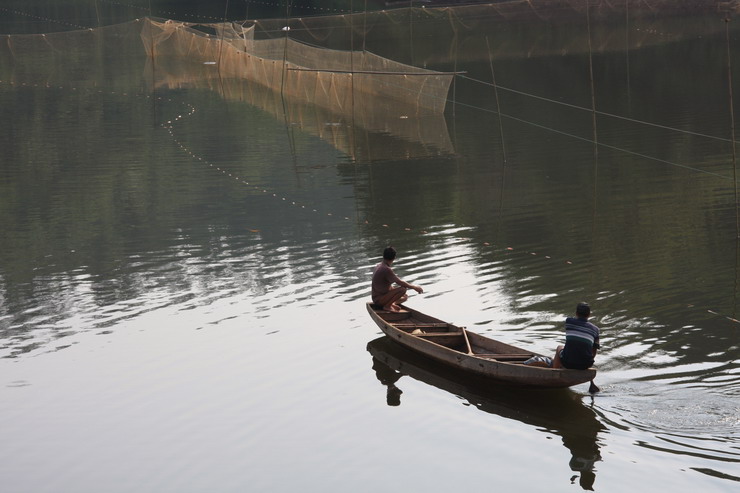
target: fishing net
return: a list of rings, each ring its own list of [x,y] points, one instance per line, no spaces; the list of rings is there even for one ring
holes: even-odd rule
[[[342,61],[358,70],[372,68],[393,72],[403,66],[370,54],[351,54],[335,50],[322,50],[282,39],[254,40],[254,27],[236,23],[192,24],[162,20],[142,19],[108,26],[43,34],[0,35],[0,82],[21,86],[63,87],[78,92],[84,89],[122,94],[145,93],[160,89],[194,88],[213,91],[228,100],[244,102],[262,109],[291,127],[317,136],[359,162],[396,158],[400,155],[410,158],[452,154],[453,150],[443,113],[446,94],[452,75],[405,67],[421,74],[404,76],[363,73],[364,80],[342,70]],[[320,67],[334,72],[287,70],[304,67],[320,55],[330,53]],[[435,98],[429,93],[434,84],[429,79],[442,80]],[[293,63],[282,64],[286,48]],[[374,77],[385,79],[386,87],[379,86]]]
[[[443,116],[453,75],[460,61],[485,62],[501,58],[546,56],[588,52],[590,39],[594,51],[629,50],[698,36],[697,23],[682,23],[681,14],[704,14],[708,20],[699,30],[703,34],[726,29],[721,17],[738,10],[738,1],[680,0],[515,0],[489,4],[434,8],[406,8],[349,14],[236,22],[195,23],[149,18],[104,27],[45,34],[0,36],[0,79],[25,84],[64,84],[70,87],[100,86],[116,90],[191,87],[213,90],[228,99],[248,102],[325,139],[352,156],[370,155],[370,141],[381,135],[408,143],[408,156],[452,152]],[[586,30],[586,5],[591,14],[591,33]],[[375,145],[373,153],[382,154],[383,145]]]
[[[378,56],[366,51],[338,50],[311,46],[287,37],[272,39],[254,39],[254,28],[246,28],[230,23],[224,26],[212,26],[213,32],[209,33],[188,23],[147,19],[142,30],[143,43],[149,55],[154,59],[177,57],[196,63],[216,65],[219,77],[246,80],[277,91],[289,99],[309,102],[341,114],[354,113],[357,99],[368,98],[386,103],[394,101],[426,111],[443,113],[453,74],[421,69]]]

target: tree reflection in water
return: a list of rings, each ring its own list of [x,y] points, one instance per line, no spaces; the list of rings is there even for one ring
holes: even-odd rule
[[[583,490],[592,490],[596,477],[594,463],[601,460],[598,435],[607,428],[598,420],[594,411],[582,403],[580,396],[567,389],[547,390],[523,390],[519,388],[499,386],[448,367],[437,364],[413,352],[394,343],[384,336],[370,342],[367,347],[373,358],[372,367],[378,379],[387,389],[387,402],[389,406],[400,406],[402,390],[395,385],[405,375],[463,398],[470,404],[482,411],[537,427],[562,437],[563,443],[571,453],[570,468],[576,474],[571,477],[571,482],[578,480]]]

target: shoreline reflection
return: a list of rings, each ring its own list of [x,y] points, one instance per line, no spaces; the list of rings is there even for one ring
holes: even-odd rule
[[[400,406],[402,391],[396,384],[404,375],[463,398],[466,402],[482,411],[543,429],[562,438],[563,444],[572,454],[568,465],[573,474],[570,479],[572,484],[578,481],[583,490],[593,490],[596,474],[594,464],[601,460],[599,434],[607,429],[597,418],[596,413],[581,402],[580,396],[567,389],[547,390],[523,390],[513,387],[495,385],[451,368],[434,363],[419,355],[390,341],[387,337],[383,336],[368,343],[367,349],[373,358],[372,368],[381,384],[387,387],[386,401],[389,406]]]

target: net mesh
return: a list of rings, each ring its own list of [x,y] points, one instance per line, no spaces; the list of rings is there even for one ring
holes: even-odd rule
[[[178,56],[191,62],[217,65],[219,77],[246,80],[277,91],[289,98],[312,103],[338,113],[353,112],[356,99],[369,97],[413,105],[421,110],[440,113],[444,111],[447,95],[453,74],[421,69],[378,56],[366,51],[346,51],[315,47],[286,37],[273,39],[254,39],[254,30],[232,23],[221,25],[205,25],[214,29],[212,34],[192,24],[167,20],[146,19],[142,32],[142,40],[148,55],[154,59]]]
[[[373,161],[402,156],[412,158],[452,154],[453,150],[442,111],[450,74],[443,76],[413,68],[424,76],[408,76],[413,83],[431,77],[444,80],[433,111],[416,103],[429,97],[429,83],[409,86],[416,92],[409,93],[399,81],[403,77],[369,74],[355,75],[354,82],[350,73],[288,71],[308,64],[317,51],[300,43],[278,39],[254,41],[254,28],[235,23],[197,24],[141,19],[109,26],[44,34],[17,34],[0,36],[0,82],[21,86],[63,87],[78,92],[85,89],[123,94],[146,94],[158,89],[194,88],[213,91],[228,100],[248,103],[269,113],[280,121],[319,137],[358,161]],[[403,65],[368,54],[334,52],[338,57],[323,60],[325,69],[342,69],[342,63],[367,68],[371,66],[391,71]],[[364,81],[382,77],[392,84],[393,97],[367,97],[371,90],[383,91]],[[282,59],[286,45],[294,63],[284,68]],[[280,91],[284,81],[285,94]]]

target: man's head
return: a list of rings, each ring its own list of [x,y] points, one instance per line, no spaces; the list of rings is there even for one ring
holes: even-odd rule
[[[577,305],[576,310],[576,312],[577,316],[582,317],[586,317],[586,318],[590,316],[591,310],[589,304],[585,302],[581,302]]]
[[[396,250],[391,246],[389,246],[384,250],[383,254],[383,258],[386,260],[393,261],[396,257]]]

